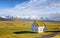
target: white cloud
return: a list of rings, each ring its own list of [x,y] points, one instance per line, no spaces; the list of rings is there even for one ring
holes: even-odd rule
[[[29,2],[25,2],[17,5],[13,8],[8,9],[0,10],[0,12],[5,13],[9,15],[9,14],[14,15],[28,15],[26,16],[31,15],[29,16],[34,15],[47,16],[48,12],[47,14],[47,10],[51,10],[55,11],[54,10],[50,8],[58,8],[59,5],[60,7],[60,3],[56,3],[54,2],[50,3],[52,2],[48,3],[48,0],[30,0]],[[50,14],[50,11],[49,12]]]

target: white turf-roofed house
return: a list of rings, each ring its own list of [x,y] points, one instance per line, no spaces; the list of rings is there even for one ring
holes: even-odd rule
[[[45,32],[46,31],[46,27],[44,23],[42,22],[43,21],[37,20],[33,22],[31,29],[32,32],[37,32],[38,33]]]

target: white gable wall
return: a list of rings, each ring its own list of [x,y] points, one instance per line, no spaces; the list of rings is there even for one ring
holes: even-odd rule
[[[46,27],[44,26],[40,27],[38,27],[38,33],[43,32],[47,31],[46,30]]]

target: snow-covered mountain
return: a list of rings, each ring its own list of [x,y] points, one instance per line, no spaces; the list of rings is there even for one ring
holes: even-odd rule
[[[5,16],[0,16],[0,18],[8,18]]]
[[[12,16],[8,15],[10,16],[0,16],[0,20],[3,20],[1,19],[6,20],[48,20],[46,18],[37,16]]]
[[[0,21],[8,20],[7,19],[7,17],[5,16],[0,16]]]

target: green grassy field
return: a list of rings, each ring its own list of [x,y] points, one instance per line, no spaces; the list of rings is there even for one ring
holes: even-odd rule
[[[39,33],[32,33],[30,32],[32,23],[32,21],[0,21],[0,38],[35,38],[40,37],[44,35],[46,35],[51,33],[53,32],[49,32]],[[43,22],[47,25],[46,26],[47,31],[53,31],[60,30],[60,22]],[[58,36],[60,35],[59,33]],[[53,36],[53,38],[54,38],[54,37]]]
[[[53,31],[60,30],[60,22],[44,22],[46,26],[48,32],[49,31]]]

